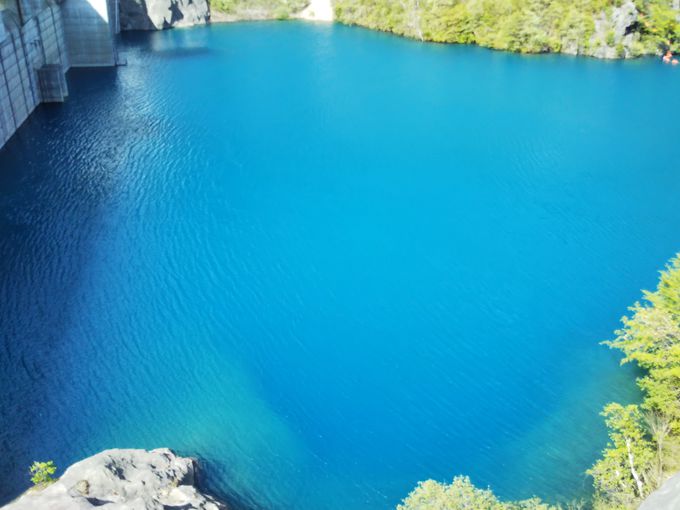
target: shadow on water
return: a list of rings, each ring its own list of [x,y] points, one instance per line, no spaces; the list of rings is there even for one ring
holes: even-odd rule
[[[0,154],[0,382],[1,504],[28,486],[27,468],[33,460],[53,459],[61,468],[104,447],[175,447],[181,455],[201,455],[201,478],[207,491],[239,508],[332,508],[379,508],[406,493],[418,479],[466,473],[507,497],[581,489],[578,477],[598,449],[599,406],[629,379],[596,344],[668,253],[675,213],[673,179],[659,172],[644,185],[637,176],[659,138],[608,129],[621,110],[611,91],[630,83],[630,91],[652,79],[602,72],[601,64],[530,65],[540,61],[482,50],[426,45],[343,27],[332,33],[359,35],[305,59],[274,59],[314,45],[279,26],[269,34],[263,25],[124,35],[131,64],[126,69],[71,72],[70,99],[65,105],[43,106]],[[184,300],[160,300],[164,310],[140,306],[146,288],[156,292],[171,264],[180,261]],[[229,341],[193,345],[191,337],[169,346],[158,331],[169,322],[179,338],[185,324],[197,324],[201,333]],[[644,102],[627,109],[631,125],[654,125]],[[204,66],[209,47],[221,56],[229,52],[237,66]],[[138,345],[111,342],[112,337],[143,336],[142,325],[158,339]],[[129,269],[128,249],[143,244],[148,264]],[[302,156],[299,150],[320,125],[323,144]],[[563,431],[572,435],[549,455],[535,457]],[[497,154],[489,155],[476,140],[489,139],[489,132],[498,134]],[[457,100],[479,94],[490,100],[463,110]],[[207,207],[184,223],[181,213],[201,199]],[[192,260],[236,263],[213,272]],[[300,169],[272,172],[282,161],[302,161]],[[324,166],[335,152],[344,156],[326,172],[306,172]],[[573,114],[564,119],[561,93],[572,100]],[[391,150],[403,132],[409,133],[404,153]],[[468,136],[449,125],[462,112]],[[242,259],[262,243],[268,247],[250,262]],[[421,240],[422,250],[401,243],[409,235]],[[642,220],[654,203],[656,228]],[[545,140],[539,130],[548,122],[557,128]],[[365,51],[367,41],[387,41],[391,44]],[[231,143],[244,167],[232,168]],[[412,105],[394,114],[394,104],[404,98]],[[460,151],[459,168],[451,168],[447,158]],[[508,247],[509,258],[497,258],[497,246]],[[225,227],[242,228],[235,243]],[[387,289],[396,298],[376,307]],[[372,143],[372,151],[355,145],[356,138]],[[415,181],[410,174],[421,165],[426,173]],[[656,169],[671,161],[655,153]],[[209,168],[233,170],[217,174],[194,171]],[[210,41],[210,34],[243,36]],[[299,120],[299,134],[290,129],[289,119]],[[312,78],[320,96],[308,96]],[[617,264],[593,264],[594,255]],[[584,433],[567,431],[571,419]],[[263,145],[262,126],[274,144]],[[280,288],[302,297],[288,300]],[[326,302],[327,287],[339,290]],[[506,157],[510,169],[495,166]],[[456,346],[450,338],[470,338]],[[211,245],[214,236],[228,243]]]
[[[67,335],[72,313],[72,297],[79,287],[93,238],[96,234],[102,208],[113,182],[110,178],[124,158],[125,144],[102,146],[100,133],[112,129],[114,121],[106,118],[112,106],[83,100],[83,96],[96,97],[100,94],[111,95],[116,87],[116,69],[70,72],[69,79],[71,96],[79,98],[60,105],[41,105],[0,152],[0,315],[1,352],[4,370],[0,372],[0,386],[4,390],[0,399],[0,451],[0,470],[3,474],[3,482],[0,486],[0,505],[17,496],[17,487],[28,487],[28,467],[33,460],[53,459],[62,467],[70,452],[63,450],[46,451],[39,443],[59,444],[48,439],[52,431],[60,429],[54,407],[58,402],[59,388],[70,383],[60,371],[62,343]],[[77,133],[71,132],[66,126],[88,125]]]
[[[210,474],[219,471],[219,467],[209,460],[200,456],[193,456],[198,460],[197,483],[198,488],[222,502],[226,503],[229,509],[234,510],[268,510],[268,508],[262,505],[253,499],[248,497],[242,493],[230,490],[224,484],[220,484],[216,477]]]
[[[88,425],[93,420],[73,419],[72,412],[92,413],[85,402],[72,401],[79,393],[88,391],[86,384],[70,366],[87,361],[70,359],[74,352],[89,352],[83,335],[75,334],[89,268],[97,261],[95,248],[106,234],[107,211],[115,201],[135,143],[159,127],[157,119],[140,105],[144,97],[130,97],[120,84],[121,78],[117,69],[75,70],[69,73],[70,100],[60,105],[41,105],[0,152],[0,353],[5,369],[0,372],[0,452],[0,472],[4,475],[0,488],[0,505],[7,503],[30,485],[28,468],[34,460],[54,460],[60,470],[101,449]],[[259,510],[262,505],[222,484],[219,467],[207,459],[200,459],[200,487],[237,510]],[[143,447],[136,443],[110,446]],[[179,451],[183,455],[196,455],[197,451]]]
[[[165,59],[192,58],[209,55],[213,52],[208,48],[202,48],[198,47],[196,48],[170,49],[157,49],[153,51],[155,56]]]

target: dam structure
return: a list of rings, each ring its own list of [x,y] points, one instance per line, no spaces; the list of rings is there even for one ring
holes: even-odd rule
[[[0,149],[7,142],[39,104],[43,102],[63,102],[68,95],[66,72],[72,67],[87,67],[114,66],[118,61],[115,36],[118,31],[118,0],[0,0]]]

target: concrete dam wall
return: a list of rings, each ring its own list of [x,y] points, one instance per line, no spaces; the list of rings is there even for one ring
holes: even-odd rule
[[[62,100],[67,94],[63,72],[69,68],[68,56],[66,52],[61,13],[57,6],[49,6],[21,27],[16,26],[6,31],[4,40],[0,41],[0,145],[4,144],[14,133],[42,100]]]
[[[114,39],[117,19],[117,2],[105,0],[66,0],[59,5],[41,0],[0,0],[0,149],[41,102],[61,102],[68,96],[68,90],[65,75],[71,66],[112,66],[116,64],[117,57]]]
[[[65,76],[70,67],[86,67],[115,66],[118,61],[115,36],[121,30],[152,30],[209,23],[211,19],[210,2],[206,0],[0,0],[0,150],[41,102],[63,102],[68,95],[68,88]],[[311,0],[302,11],[292,13],[292,17],[310,20],[333,21],[332,0]],[[233,13],[233,19],[266,19],[274,17],[274,10],[246,10]],[[248,5],[244,0],[240,5]]]

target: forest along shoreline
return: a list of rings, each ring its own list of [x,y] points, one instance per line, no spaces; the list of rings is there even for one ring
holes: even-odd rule
[[[153,30],[212,23],[272,19],[303,19],[313,21],[335,21],[343,24],[360,26],[420,40],[442,43],[473,44],[494,49],[523,53],[560,53],[607,59],[633,58],[652,55],[664,56],[664,62],[674,64],[673,55],[680,51],[680,2],[673,0],[555,0],[548,1],[462,0],[455,2],[444,2],[433,0],[254,0],[121,0],[121,30]]]

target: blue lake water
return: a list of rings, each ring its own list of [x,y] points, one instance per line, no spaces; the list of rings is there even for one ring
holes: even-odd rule
[[[167,447],[202,458],[205,485],[246,509],[359,510],[392,508],[422,478],[448,479],[461,472],[505,497],[569,498],[589,491],[585,473],[606,441],[598,411],[607,401],[636,399],[632,376],[599,341],[609,338],[627,307],[656,282],[658,269],[680,248],[680,184],[676,149],[680,72],[653,60],[610,62],[555,56],[526,57],[470,47],[424,44],[354,28],[288,22],[230,25],[125,36],[126,68],[70,71],[70,99],[65,104],[42,106],[0,153],[0,501],[7,501],[27,486],[26,468],[35,459],[54,459],[60,467],[107,447]]]

